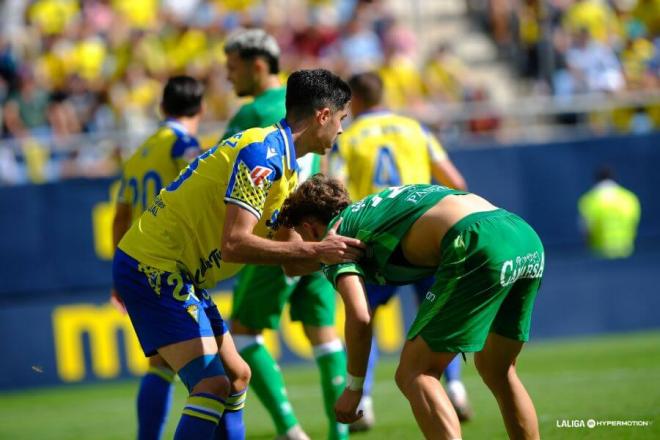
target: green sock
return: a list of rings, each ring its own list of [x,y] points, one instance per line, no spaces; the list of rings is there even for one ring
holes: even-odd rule
[[[252,372],[250,383],[250,390],[256,394],[261,402],[270,414],[275,425],[278,435],[283,434],[292,427],[298,424],[291,405],[286,394],[284,379],[277,363],[262,344],[253,344],[240,351],[241,355],[251,368]]]
[[[342,393],[345,386],[346,362],[346,355],[340,340],[335,340],[314,347],[314,354],[321,378],[322,389],[324,401],[325,412],[329,422],[329,433],[328,438],[331,440],[340,440],[347,439],[349,435],[348,430],[348,426],[337,422],[335,417],[334,408],[335,403]]]

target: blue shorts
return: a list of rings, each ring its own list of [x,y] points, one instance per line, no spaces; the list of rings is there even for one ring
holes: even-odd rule
[[[178,273],[170,273],[142,264],[117,248],[113,262],[113,275],[114,287],[124,303],[145,355],[150,356],[156,354],[158,348],[182,341],[209,336],[220,336],[227,332],[227,327],[216,306],[206,290],[196,288],[188,276]]]
[[[366,284],[366,290],[369,306],[372,311],[385,304],[397,293],[398,289],[404,286]],[[419,281],[411,285],[413,286],[419,304],[424,299],[427,292],[433,284],[434,280],[432,276]]]

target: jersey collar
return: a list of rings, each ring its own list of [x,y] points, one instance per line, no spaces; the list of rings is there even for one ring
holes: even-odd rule
[[[298,171],[297,159],[292,135],[291,130],[287,123],[285,119],[281,119],[276,125],[284,142],[286,157],[287,155],[289,169],[294,171]]]
[[[184,125],[172,118],[168,118],[163,121],[161,125],[170,127],[171,128],[176,131],[178,131],[184,134],[188,134],[188,130],[186,129]]]

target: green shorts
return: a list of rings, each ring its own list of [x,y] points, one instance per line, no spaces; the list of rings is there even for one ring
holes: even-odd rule
[[[544,269],[544,249],[536,232],[521,218],[504,210],[496,210],[468,215],[452,227],[445,235],[441,244],[441,263],[435,275],[435,282],[428,292],[408,333],[408,340],[420,335],[434,352],[474,352],[482,350],[489,332],[494,332],[505,337],[523,342],[528,341],[533,307]]]
[[[304,325],[317,326],[333,326],[335,322],[335,312],[336,294],[334,288],[326,279],[320,271],[307,276],[291,278],[284,275],[281,266],[266,266],[246,265],[240,273],[234,291],[232,313],[232,318],[238,320],[245,326],[255,329],[278,329],[282,312],[286,303],[290,303],[290,316],[292,321],[301,321]]]

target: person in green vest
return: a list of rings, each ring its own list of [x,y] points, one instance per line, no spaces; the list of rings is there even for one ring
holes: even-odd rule
[[[641,212],[640,203],[636,195],[616,182],[613,177],[611,168],[603,167],[596,172],[596,185],[581,196],[578,202],[578,208],[582,223],[586,231],[588,246],[596,255],[606,258],[624,258],[632,255]]]
[[[305,334],[312,346],[315,359],[320,373],[325,413],[328,419],[330,439],[344,439],[348,437],[348,426],[336,422],[333,407],[344,388],[346,361],[344,348],[335,331],[335,309],[336,295],[333,287],[320,272],[302,277],[286,277],[281,267],[249,265],[241,271],[234,289],[232,312],[232,332],[237,349],[253,371],[250,386],[269,413],[275,425],[278,439],[305,440],[309,438],[300,425],[287,396],[284,380],[276,361],[263,345],[263,329],[278,329],[284,306],[289,302],[291,321],[302,321]],[[242,106],[229,122],[223,140],[251,127],[265,127],[276,123],[284,117],[286,89],[280,82],[279,59],[280,51],[276,40],[262,29],[247,29],[230,35],[225,43],[228,77],[237,95],[242,97],[253,96],[254,100]],[[310,154],[299,160],[299,182],[320,171],[320,155]]]

